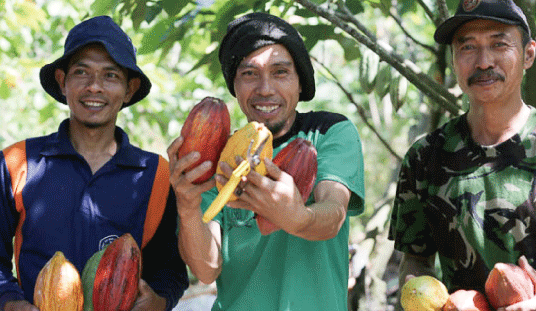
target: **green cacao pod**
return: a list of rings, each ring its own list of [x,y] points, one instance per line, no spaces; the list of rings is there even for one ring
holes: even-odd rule
[[[359,81],[362,89],[365,93],[370,94],[374,89],[376,81],[376,77],[378,73],[379,63],[379,56],[368,48],[362,54],[359,67],[360,70],[359,75]]]
[[[84,304],[83,311],[93,311],[93,298],[92,300],[93,293],[93,289],[96,272],[101,259],[106,249],[105,248],[101,250],[94,253],[86,263],[82,272],[82,276],[81,276],[84,295]]]
[[[376,78],[376,85],[375,89],[376,93],[380,99],[384,97],[388,94],[390,86],[391,80],[391,69],[389,65],[385,64],[379,69],[378,74]]]
[[[407,95],[408,80],[397,71],[393,78],[391,80],[389,93],[391,102],[396,111],[405,103]]]

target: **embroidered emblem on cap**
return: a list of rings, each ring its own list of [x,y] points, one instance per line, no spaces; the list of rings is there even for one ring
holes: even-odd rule
[[[477,8],[482,1],[483,0],[464,0],[463,3],[463,10],[466,12],[470,12]]]

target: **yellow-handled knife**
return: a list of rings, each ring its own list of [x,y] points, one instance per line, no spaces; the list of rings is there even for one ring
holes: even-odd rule
[[[261,163],[260,155],[269,137],[266,137],[257,148],[254,153],[250,153],[255,140],[252,139],[248,148],[246,159],[241,162],[234,170],[231,176],[204,214],[202,219],[204,223],[208,223],[211,220],[222,210],[224,206],[229,200],[231,196],[235,191],[243,176],[246,176],[250,172],[251,168],[255,167]]]

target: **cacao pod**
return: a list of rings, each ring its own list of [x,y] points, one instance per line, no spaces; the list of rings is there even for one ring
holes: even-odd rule
[[[425,275],[412,278],[405,283],[402,288],[400,302],[405,311],[440,311],[447,301],[449,296],[446,286],[440,281],[434,277]]]
[[[212,97],[206,97],[197,104],[196,104],[188,115],[181,130],[181,135],[184,140],[178,152],[178,158],[182,157],[193,151],[200,152],[200,159],[184,171],[187,172],[196,167],[205,161],[211,161],[213,165],[210,170],[195,180],[193,183],[198,184],[207,181],[213,176],[216,171],[216,166],[217,162],[230,134],[230,116],[226,105],[222,100]]]
[[[505,307],[516,303],[530,299],[534,296],[534,286],[527,272],[515,264],[507,263],[496,263],[487,278],[485,285],[485,293],[492,307],[496,309],[501,307]]]
[[[451,294],[442,309],[442,311],[493,311],[490,306],[484,294],[478,291],[474,290],[466,290],[460,289]]]
[[[379,97],[381,99],[387,95],[390,89],[391,77],[391,67],[388,65],[383,65],[382,67],[381,65],[376,78],[376,82],[375,89],[376,93]]]
[[[391,80],[389,92],[391,103],[397,112],[406,101],[408,84],[408,80],[397,71],[396,72]]]
[[[260,154],[261,163],[253,169],[261,175],[266,175],[266,168],[263,159],[266,158],[272,159],[273,154],[272,135],[269,129],[264,124],[253,121],[238,130],[230,137],[221,153],[216,172],[218,174],[222,174],[219,163],[224,162],[228,163],[233,169],[237,167],[237,165],[234,157],[239,156],[246,159],[249,146],[252,140],[253,142],[251,152],[256,152],[255,151],[265,138],[269,138]],[[237,198],[233,193],[228,201],[236,200]],[[224,186],[218,182],[216,184],[219,191]]]
[[[95,276],[92,299],[93,299],[93,308],[97,311],[109,311],[116,310],[127,311],[131,310],[138,296],[138,286],[141,273],[141,252],[136,242],[130,233],[125,233],[107,246],[98,265]]]
[[[275,164],[283,171],[284,171],[293,177],[295,183],[302,197],[304,203],[306,202],[310,195],[316,180],[317,168],[317,151],[310,141],[300,138],[296,138],[284,148],[274,157],[273,162]],[[264,236],[280,229],[267,219],[260,215],[256,215],[257,226]]]
[[[376,77],[378,73],[379,63],[379,56],[368,48],[362,53],[362,55],[359,66],[360,70],[359,75],[359,81],[362,89],[365,93],[370,94],[374,89],[376,81]]]
[[[57,251],[40,271],[37,277],[34,292],[34,304],[38,307],[40,311],[78,311],[82,310],[84,301],[82,286],[79,273],[74,265],[69,261],[65,257],[61,251]]]
[[[86,263],[82,272],[82,277],[81,275],[84,297],[84,304],[83,311],[93,311],[93,292],[94,282],[98,266],[106,248],[101,250],[94,253]]]

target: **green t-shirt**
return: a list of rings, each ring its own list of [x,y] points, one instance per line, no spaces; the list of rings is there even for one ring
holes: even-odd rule
[[[404,252],[425,257],[438,253],[444,282],[451,291],[461,288],[484,291],[484,285],[489,272],[497,262],[517,263],[519,257],[524,254],[531,265],[535,266],[536,252],[536,222],[534,206],[536,198],[535,186],[536,160],[536,110],[532,107],[530,117],[520,132],[508,140],[495,146],[480,146],[472,140],[465,115],[453,119],[437,130],[416,142],[407,153],[401,168],[396,196],[391,218],[389,238],[395,241],[395,248]]]
[[[268,310],[339,311],[347,311],[348,249],[349,221],[347,217],[339,233],[335,238],[324,241],[308,241],[288,234],[281,230],[266,236],[261,235],[251,211],[225,207],[214,219],[222,226],[222,252],[223,262],[222,271],[217,281],[218,296],[211,310],[237,311]],[[316,183],[322,180],[333,180],[341,183],[352,191],[348,215],[359,215],[363,210],[364,186],[363,161],[360,140],[355,126],[342,115],[324,112],[311,112],[303,114],[299,113],[291,130],[283,137],[274,140],[274,155],[297,136],[311,141],[317,150],[318,171]],[[214,189],[203,195],[202,207],[205,211],[218,193]],[[312,194],[307,204],[315,201]]]

